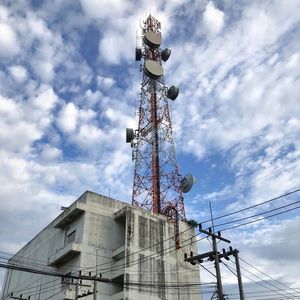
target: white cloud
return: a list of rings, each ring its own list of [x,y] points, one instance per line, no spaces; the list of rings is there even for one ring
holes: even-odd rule
[[[72,136],[71,140],[77,144],[80,148],[85,149],[90,149],[91,152],[91,147],[95,147],[97,144],[101,144],[102,140],[104,136],[100,128],[96,127],[95,125],[87,124],[82,124],[76,134]],[[95,151],[97,151],[96,148]]]
[[[224,12],[215,7],[214,3],[210,1],[209,1],[206,6],[203,15],[203,24],[207,31],[209,35],[214,36],[221,32],[224,26]]]
[[[66,133],[70,133],[75,131],[77,125],[78,115],[78,108],[71,102],[69,102],[62,108],[58,116],[57,121],[59,127],[62,131]]]
[[[114,32],[110,31],[111,32],[107,32],[105,36],[101,40],[99,44],[99,51],[101,56],[105,62],[107,62],[111,64],[117,64],[119,63],[121,58],[124,54],[121,49],[120,45],[122,33],[118,34],[117,36]]]
[[[0,57],[4,58],[9,57],[15,56],[19,51],[19,46],[18,42],[17,37],[13,29],[9,25],[4,23],[0,23],[0,38],[1,36],[0,43]]]
[[[45,144],[43,147],[41,154],[42,159],[48,161],[57,160],[55,159],[61,158],[62,154],[62,151],[59,149],[48,144]]]
[[[69,204],[86,189],[106,194],[111,188],[111,196],[124,200],[130,200],[133,167],[130,148],[124,141],[125,127],[134,127],[134,103],[138,96],[140,79],[138,64],[134,65],[135,36],[140,17],[144,19],[150,2],[142,0],[137,8],[128,1],[95,1],[81,0],[84,13],[74,3],[66,11],[61,1],[53,1],[50,6],[42,4],[33,11],[25,1],[15,2],[7,8],[0,7],[1,24],[9,27],[5,45],[23,50],[14,53],[14,65],[5,63],[1,73],[0,129],[0,178],[1,184],[0,199],[10,199],[9,203],[2,201],[0,224],[11,224],[10,229],[0,235],[3,245],[13,251],[26,242],[58,212],[61,205]],[[197,7],[190,1],[175,0],[164,2],[154,1],[151,11],[162,23],[163,40],[172,50],[172,57],[165,65],[167,83],[178,84],[181,89],[179,98],[172,104],[173,120],[177,153],[193,154],[193,167],[208,154],[219,156],[219,151],[223,149],[222,158],[233,178],[234,184],[215,187],[220,178],[203,179],[211,188],[210,193],[199,195],[188,208],[189,216],[199,217],[199,202],[218,199],[216,206],[230,193],[240,197],[235,206],[222,207],[229,210],[261,201],[289,189],[299,177],[299,167],[291,166],[276,173],[289,160],[299,156],[300,143],[299,134],[299,44],[295,25],[299,20],[299,1],[269,2],[254,1],[237,5],[235,1],[226,1],[217,9],[217,2],[197,1]],[[100,32],[99,53],[100,61],[95,62],[95,69],[89,68],[81,51],[82,36],[87,32],[87,26],[95,27]],[[253,185],[242,195],[235,193],[247,182]],[[199,24],[206,30],[209,40],[199,38]],[[115,69],[128,74],[121,83]],[[267,258],[264,270],[271,272],[267,264],[277,262]],[[233,241],[243,241],[245,234],[240,237],[233,236]],[[279,236],[287,233],[272,227]],[[44,211],[49,211],[49,219],[44,219]],[[271,171],[274,175],[262,181]],[[108,63],[116,64],[113,68],[106,67]],[[69,156],[70,145],[75,151]],[[199,177],[200,192],[203,184]],[[24,205],[20,206],[19,194]],[[57,113],[55,107],[62,105]],[[289,145],[290,149],[284,149],[284,145]],[[204,209],[200,213],[204,218]]]
[[[0,96],[0,129],[0,144],[2,149],[6,149],[18,153],[26,152],[30,151],[31,146],[33,142],[41,138],[44,134],[44,130],[48,127],[50,123],[49,119],[53,108],[57,98],[52,89],[45,87],[37,91],[37,95],[34,99],[30,99],[28,102],[24,101],[17,102],[11,99]]]
[[[3,21],[7,21],[9,13],[8,12],[8,11],[5,6],[0,5],[0,20]]]
[[[23,83],[28,77],[28,73],[25,67],[24,67],[20,65],[15,65],[10,67],[9,66],[9,71],[14,80],[18,83]]]
[[[101,92],[97,90],[94,92],[90,89],[88,89],[85,93],[84,98],[83,100],[85,104],[87,104],[88,107],[92,107],[98,103],[103,99],[103,96]]]
[[[1,114],[11,121],[12,120],[20,119],[22,112],[18,104],[16,103],[11,99],[6,98],[0,95],[0,114]]]
[[[41,85],[37,94],[34,98],[31,99],[31,106],[35,108],[42,112],[46,112],[51,111],[54,107],[58,100],[57,96],[53,90],[53,88],[47,85]]]
[[[80,0],[80,2],[87,16],[94,18],[104,19],[112,16],[112,14],[114,18],[116,18],[120,15],[125,13],[130,3],[129,1],[115,0],[106,1],[90,0]]]
[[[100,76],[97,76],[97,84],[99,88],[109,89],[110,88],[115,84],[115,80],[113,78],[102,76],[98,75]]]

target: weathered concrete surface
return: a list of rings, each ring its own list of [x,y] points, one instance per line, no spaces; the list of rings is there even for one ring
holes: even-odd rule
[[[11,259],[11,263],[21,263],[29,267],[50,271],[58,271],[64,273],[72,272],[74,274],[80,270],[87,275],[90,271],[93,277],[96,273],[101,273],[102,277],[124,282],[124,286],[104,283],[97,283],[97,298],[102,300],[137,299],[155,300],[160,299],[176,299],[191,300],[200,298],[195,287],[188,287],[189,283],[200,282],[198,268],[184,262],[182,253],[197,252],[194,237],[194,230],[185,223],[180,221],[179,231],[184,233],[180,235],[181,250],[175,251],[174,230],[174,224],[168,223],[166,217],[135,208],[125,203],[90,192],[85,192],[80,198],[54,220],[24,247]],[[75,299],[75,286],[66,281],[62,283],[60,278],[39,275],[16,271],[7,271],[3,287],[3,299],[13,291],[16,297],[22,293],[24,297],[31,296],[30,300],[45,299],[54,295],[51,299]],[[91,285],[91,287],[79,287],[79,295],[93,289],[93,281],[83,281],[84,285]],[[92,294],[85,299],[94,299]],[[175,286],[181,284],[181,289]]]

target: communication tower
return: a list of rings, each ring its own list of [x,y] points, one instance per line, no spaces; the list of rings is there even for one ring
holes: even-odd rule
[[[195,181],[193,175],[188,175],[183,178],[179,173],[176,157],[168,99],[175,101],[179,93],[179,88],[174,86],[167,88],[164,81],[164,73],[162,62],[165,62],[170,58],[171,50],[167,48],[162,51],[160,47],[162,41],[161,32],[161,25],[159,21],[150,15],[142,24],[142,48],[136,48],[135,57],[137,61],[141,61],[140,70],[142,73],[142,81],[138,113],[138,129],[134,130],[131,128],[126,128],[126,142],[131,144],[132,149],[132,157],[135,163],[132,202],[133,206],[137,206],[156,213],[166,215],[169,221],[175,224],[176,247],[179,248],[178,225],[178,221],[186,221],[184,202],[182,193],[190,190]]]

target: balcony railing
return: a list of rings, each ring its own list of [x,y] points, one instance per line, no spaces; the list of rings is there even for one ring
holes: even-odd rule
[[[67,209],[59,216],[57,218],[54,222],[53,227],[62,229],[64,228],[74,220],[81,214],[85,211],[85,204],[80,202],[76,202]]]
[[[60,249],[58,249],[56,253],[50,257],[48,259],[48,265],[53,266],[55,266],[69,260],[77,255],[81,253],[82,249],[82,244],[74,242],[73,242]]]

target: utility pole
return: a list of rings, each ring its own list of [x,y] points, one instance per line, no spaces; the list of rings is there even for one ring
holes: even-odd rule
[[[97,282],[98,281],[94,280],[94,288],[93,292],[94,292],[93,296],[93,300],[97,300]],[[98,248],[96,248],[96,268],[95,272],[96,270],[95,278],[97,277],[98,267],[97,269],[98,263]]]
[[[219,259],[218,255],[217,246],[216,237],[212,236],[212,241],[214,257],[215,265],[216,274],[217,280],[217,284],[218,296],[220,300],[224,300],[224,297],[222,284],[220,268]]]
[[[239,251],[235,249],[234,253],[233,254],[233,255],[235,259],[236,269],[238,281],[240,297],[240,300],[244,300],[245,299],[244,296],[243,286],[241,273],[239,261],[239,257],[238,255]]]
[[[214,221],[212,211],[211,201],[209,203],[211,218],[213,232],[210,231],[212,230],[209,230],[209,233],[214,233],[212,235],[208,234],[210,235],[212,239],[212,243],[214,255],[215,265],[216,274],[217,282],[217,292],[219,300],[224,300],[223,288],[222,283],[219,260],[217,247],[217,243],[214,228]]]
[[[78,278],[76,282],[75,295],[75,300],[78,300],[78,290],[79,284],[79,280]]]
[[[40,280],[39,292],[38,299],[39,300],[40,300],[41,292],[42,282],[43,276]]]
[[[213,250],[214,251],[205,253],[205,256],[202,255],[201,259],[207,257],[213,258],[211,259],[215,261],[215,266],[217,282],[217,291],[218,299],[221,300],[225,300],[223,290],[221,277],[220,266],[220,256],[218,252],[217,245],[217,239],[221,240],[228,243],[231,243],[231,241],[222,237],[219,231],[217,235],[213,233],[211,228],[208,229],[208,231],[203,229],[201,224],[199,224],[199,231],[211,237],[212,241]],[[199,256],[195,256],[196,259]]]
[[[244,294],[243,287],[241,272],[239,263],[239,259],[238,255],[239,251],[236,249],[234,249],[230,246],[228,251],[225,251],[225,249],[222,249],[222,253],[217,252],[217,260],[219,261],[223,258],[230,261],[229,256],[233,255],[235,257],[236,269],[238,281],[239,292],[240,296],[240,300],[245,300]],[[189,262],[194,265],[195,265],[197,261],[198,263],[202,263],[204,258],[207,258],[212,261],[212,260],[216,260],[215,251],[211,251],[200,254],[194,256],[192,252],[191,253],[189,258],[188,259],[186,252],[184,255],[184,261]],[[225,300],[225,296],[223,294],[223,298],[220,298],[218,286],[217,285],[217,290],[216,292],[218,296],[219,299],[224,299]]]
[[[97,300],[97,282],[95,279],[94,284],[93,295],[93,299],[96,300]]]

